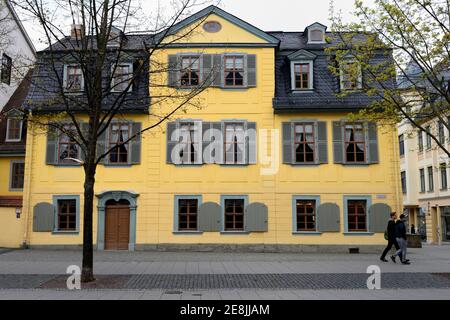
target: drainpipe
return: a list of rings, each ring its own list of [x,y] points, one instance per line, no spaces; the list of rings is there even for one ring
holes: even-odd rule
[[[31,211],[31,200],[30,202],[31,192],[32,162],[34,135],[31,133],[35,130],[31,122],[27,122],[32,125],[27,128],[27,132],[26,155],[26,159],[27,177],[26,190],[25,188],[26,197],[24,197],[23,206],[25,210],[26,207],[25,214],[25,225],[24,240],[22,246],[23,248],[27,248],[29,243],[29,227]],[[32,112],[30,109],[29,113],[29,117],[32,118]]]
[[[398,137],[398,130],[396,126],[394,131],[393,129],[393,136],[394,162],[394,177],[395,175],[394,181],[395,185],[396,203],[398,213],[403,211],[402,209],[401,211],[403,204],[401,200],[402,198],[401,191],[399,186],[400,176],[400,157],[399,146],[397,145]]]

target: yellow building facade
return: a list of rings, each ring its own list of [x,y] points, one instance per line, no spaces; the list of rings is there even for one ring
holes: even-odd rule
[[[382,229],[390,210],[401,210],[398,161],[397,134],[396,128],[376,128],[378,160],[373,163],[342,164],[335,161],[336,137],[335,123],[343,123],[349,112],[344,109],[278,112],[273,106],[277,93],[277,81],[283,81],[277,73],[277,61],[280,48],[279,38],[264,32],[212,6],[179,25],[179,33],[202,20],[193,34],[179,42],[174,42],[157,52],[154,60],[170,64],[170,57],[214,56],[231,57],[222,68],[231,68],[233,77],[226,76],[218,86],[208,88],[194,99],[195,103],[180,110],[159,126],[143,134],[140,144],[140,162],[124,166],[98,165],[95,189],[97,197],[94,209],[94,239],[99,250],[118,249],[138,250],[153,249],[288,251],[346,251],[350,248],[359,248],[363,251],[377,249],[385,243]],[[83,239],[83,169],[78,166],[48,165],[48,134],[30,123],[26,146],[24,204],[25,226],[21,242],[33,247],[64,247],[81,246]],[[238,162],[229,165],[226,150],[224,162],[215,164],[201,162],[178,165],[168,162],[171,123],[188,124],[222,123],[225,129],[223,142],[240,130],[251,126],[256,128],[256,146],[252,146],[256,159]],[[292,123],[295,137],[300,126],[308,136],[309,128],[319,129],[322,156],[327,153],[320,163],[286,164],[285,130],[287,123]],[[144,128],[151,126],[172,111],[175,104],[162,99],[152,103],[149,114],[129,114],[119,119],[139,123]],[[150,86],[150,96],[160,96],[189,89],[168,87],[158,88]],[[242,56],[245,68],[249,68],[252,58],[255,64],[255,79],[250,79],[250,69],[243,70],[245,76],[241,87],[239,73]],[[171,77],[169,73],[152,76],[149,83],[168,83]],[[230,162],[243,155],[237,137]],[[217,214],[219,221],[209,221],[208,214]],[[238,88],[227,88],[228,81],[238,83]],[[63,230],[58,230],[61,220],[68,218]],[[314,144],[301,139],[305,149]],[[76,214],[72,220],[63,212]],[[241,145],[248,151],[248,140]],[[51,229],[43,216],[51,220]],[[349,129],[343,125],[344,137]],[[202,60],[201,68],[205,68],[206,60]],[[307,157],[309,153],[304,150],[301,155]],[[298,156],[298,148],[293,153]]]

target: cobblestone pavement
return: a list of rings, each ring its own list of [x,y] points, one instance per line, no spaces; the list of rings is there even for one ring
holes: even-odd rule
[[[444,289],[373,290],[269,290],[224,290],[215,290],[177,291],[155,290],[98,290],[92,291],[88,290],[76,291],[46,290],[0,290],[0,300],[204,300],[229,300],[233,301],[244,300],[255,300],[263,302],[265,300],[397,300],[401,301],[408,300],[450,300],[450,289]]]
[[[159,275],[170,274],[174,275],[231,274],[329,274],[341,273],[358,274],[366,273],[368,267],[372,265],[379,265],[383,273],[445,273],[450,272],[450,245],[439,247],[428,246],[423,249],[410,249],[408,257],[412,261],[412,265],[404,266],[398,263],[382,263],[377,254],[362,254],[358,255],[340,254],[294,254],[282,253],[278,254],[270,253],[212,253],[178,252],[173,253],[157,252],[94,252],[95,259],[94,270],[97,275],[126,275],[155,274]],[[46,275],[65,274],[68,266],[73,265],[81,265],[81,251],[62,251],[18,250],[0,254],[0,274],[37,274]]]
[[[169,290],[199,290],[222,289],[275,289],[316,290],[341,289],[367,289],[367,280],[370,275],[364,274],[258,274],[254,275],[244,274],[234,275],[140,275],[118,276],[103,276],[92,289],[121,289],[144,290],[164,289]],[[450,289],[450,274],[400,273],[381,274],[381,284],[383,289],[424,289],[428,288],[439,289]],[[0,289],[65,289],[67,276],[17,275],[0,275]]]

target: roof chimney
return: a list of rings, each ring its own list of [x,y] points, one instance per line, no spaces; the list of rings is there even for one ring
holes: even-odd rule
[[[84,34],[84,30],[83,25],[79,24],[73,24],[71,28],[71,39],[74,40],[80,40],[83,38]]]

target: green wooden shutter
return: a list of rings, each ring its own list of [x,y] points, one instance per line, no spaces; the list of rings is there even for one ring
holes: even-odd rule
[[[247,77],[247,86],[250,87],[256,87],[257,83],[257,76],[256,55],[250,54],[251,55],[247,55],[247,67],[246,71]]]
[[[390,207],[386,204],[381,203],[372,205],[369,209],[369,231],[375,233],[385,233],[388,223],[390,219],[390,215],[392,211]]]
[[[199,209],[198,216],[198,227],[199,231],[206,232],[218,232],[222,231],[221,220],[222,208],[218,203],[208,202],[201,205]]]
[[[58,130],[50,125],[49,125],[47,129],[47,136],[46,157],[46,164],[49,165],[56,165],[58,162],[57,156],[58,138]]]
[[[317,131],[318,129],[317,138],[317,150],[318,158],[317,160],[318,164],[327,164],[328,162],[328,145],[327,136],[328,138],[327,129],[327,122],[318,122],[317,125]]]
[[[327,203],[320,205],[317,209],[317,230],[320,232],[340,232],[340,209],[338,205],[333,203]]]
[[[379,157],[378,136],[378,128],[376,123],[369,123],[368,126],[368,142],[367,144],[369,149],[368,152],[369,160],[368,158],[368,163],[371,164],[378,164],[379,162]]]
[[[213,57],[212,84],[215,87],[221,87],[222,85],[222,80],[223,70],[222,72],[223,64],[223,56],[219,54],[214,54]]]
[[[209,150],[211,150],[211,144],[213,139],[212,136],[212,122],[203,122],[202,125],[202,143],[203,147],[202,154],[203,163],[206,164],[212,164],[213,155],[209,154]],[[205,157],[205,153],[206,151],[206,155]]]
[[[245,230],[248,232],[268,232],[268,208],[265,204],[261,203],[253,203],[248,206],[246,210],[245,221],[246,226]]]
[[[166,160],[168,164],[172,164],[174,163],[172,157],[172,152],[175,147],[179,142],[180,141],[172,140],[172,136],[175,131],[176,131],[177,127],[177,123],[175,122],[171,122],[167,124],[167,133],[166,131],[167,139],[167,149],[166,154],[167,160]]]
[[[96,149],[97,158],[104,154],[107,150],[106,151],[107,145],[107,135],[109,128],[108,128],[98,136],[97,143],[97,151]],[[108,162],[107,159],[110,156],[106,156],[108,157],[102,159],[99,163],[102,164],[104,164]]]
[[[334,163],[338,164],[342,164],[345,162],[344,159],[344,135],[343,124],[340,122],[333,122],[333,145]]]
[[[223,53],[221,56],[220,73],[220,87],[224,88],[225,86],[225,61],[224,63],[225,56]]]
[[[213,82],[213,75],[214,77],[213,70],[213,55],[209,54],[203,54],[202,57],[202,67],[203,65],[202,72],[202,83],[204,87],[210,86]]]
[[[196,165],[200,165],[203,164],[203,145],[202,138],[203,134],[202,127],[202,122],[197,120],[194,124],[195,128],[195,141],[199,141],[196,144],[197,149],[195,151],[195,157],[194,161]]]
[[[217,147],[216,164],[225,164],[225,153],[224,146],[225,140],[224,142],[225,136],[225,126],[224,122],[214,122],[213,124],[213,128],[216,133],[220,132],[220,135],[214,137],[216,142]]]
[[[168,86],[171,87],[178,87],[179,85],[179,59],[177,55],[169,55],[168,60]]]
[[[132,165],[137,165],[141,163],[142,136],[139,134],[138,136],[130,141],[130,150],[131,152],[130,161]],[[131,125],[131,135],[133,136],[141,132],[142,128],[142,124],[138,122],[133,122]]]
[[[256,164],[257,162],[257,130],[256,132],[257,124],[254,122],[249,122],[247,123],[246,144],[246,154],[247,164]]]
[[[292,134],[292,123],[290,122],[286,122],[282,124],[283,144],[283,163],[286,164],[293,164],[293,138],[294,138]]]
[[[33,211],[33,232],[53,232],[55,227],[55,208],[52,204],[46,203],[40,203],[35,205]]]

